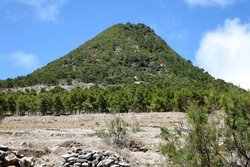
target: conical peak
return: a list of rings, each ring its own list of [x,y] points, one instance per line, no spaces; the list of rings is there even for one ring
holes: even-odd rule
[[[146,24],[140,23],[136,24],[130,23],[123,24],[119,23],[121,24],[116,24],[110,27],[110,29],[115,28],[122,30],[131,31],[144,31],[153,32],[153,31],[150,27],[145,25]]]

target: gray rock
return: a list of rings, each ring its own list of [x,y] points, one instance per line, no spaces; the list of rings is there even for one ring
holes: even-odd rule
[[[77,153],[78,153],[83,150],[80,148],[78,148],[74,151]]]
[[[100,161],[97,166],[98,167],[107,167],[111,166],[114,161],[111,159],[105,159],[101,161]]]
[[[8,151],[10,149],[6,146],[2,145],[0,145],[0,150],[4,151]]]
[[[22,142],[21,141],[20,146],[27,147],[29,144],[26,142]]]
[[[112,154],[108,151],[106,151],[102,154],[105,156],[110,156]]]
[[[111,167],[121,167],[119,165],[115,164],[113,165],[109,166]]]
[[[82,166],[82,163],[74,163],[73,166]]]
[[[85,155],[79,155],[78,158],[81,159],[85,159]]]
[[[87,153],[85,156],[86,159],[89,160],[92,158],[92,153]]]
[[[25,157],[21,159],[20,158],[18,162],[20,167],[33,167],[35,163],[35,161],[33,157]]]
[[[103,155],[100,153],[95,153],[93,156],[94,159],[100,160]]]
[[[67,167],[71,166],[70,165],[70,163],[66,163],[62,166]]]
[[[98,165],[99,161],[100,160],[94,159],[96,160],[92,161],[92,165]]]
[[[67,160],[67,162],[76,162],[77,158],[75,157],[69,157]]]
[[[74,153],[70,154],[70,157],[78,157],[80,155],[77,153]]]
[[[109,159],[112,159],[114,161],[118,161],[118,158],[114,157],[115,156],[110,156]]]
[[[72,156],[69,154],[65,154],[62,156],[64,159],[67,159]]]
[[[82,151],[78,151],[79,156],[80,155],[83,155],[85,153]]]
[[[79,159],[79,157],[76,161],[76,162],[80,163],[89,162],[85,159]]]
[[[11,153],[5,157],[4,160],[6,164],[6,166],[15,165],[19,164],[18,163],[18,159],[14,153]]]
[[[82,163],[82,167],[89,167],[89,164],[87,162],[83,162],[85,163]]]

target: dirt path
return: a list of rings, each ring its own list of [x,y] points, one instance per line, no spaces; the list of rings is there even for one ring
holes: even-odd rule
[[[131,162],[131,166],[160,166],[166,158],[158,153],[158,147],[161,141],[160,138],[160,127],[164,125],[170,127],[180,121],[185,121],[185,113],[170,112],[168,113],[136,113],[118,114],[129,123],[138,122],[140,126],[140,131],[135,134],[131,134],[131,138],[144,144],[150,151],[144,152],[134,152],[127,149],[116,149],[106,145],[101,139],[97,137],[93,128],[98,123],[103,129],[106,125],[114,116],[110,114],[88,114],[64,116],[35,116],[13,117],[7,117],[0,123],[0,144],[5,145],[20,150],[37,158],[37,166],[59,166],[62,159],[61,156],[75,147],[87,148],[97,150],[107,150],[116,152]]]

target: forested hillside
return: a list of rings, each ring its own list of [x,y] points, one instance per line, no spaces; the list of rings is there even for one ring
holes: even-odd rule
[[[152,29],[142,24],[129,24],[118,24],[111,27],[101,33],[91,40],[82,45],[63,57],[50,63],[46,66],[26,76],[0,81],[0,87],[5,90],[0,94],[0,111],[4,111],[11,114],[37,113],[48,114],[61,114],[81,112],[124,112],[179,111],[185,112],[190,103],[198,103],[199,105],[212,104],[213,110],[221,107],[221,99],[229,92],[233,91],[239,94],[244,93],[247,97],[250,93],[222,80],[216,80],[211,76],[198,67],[193,66],[191,62],[184,59],[168,46],[166,42],[154,33]],[[33,86],[38,84],[51,85],[59,86],[51,90],[42,89],[41,91],[30,90],[13,92],[8,90],[8,88],[17,87]],[[64,84],[74,84],[75,82],[86,83],[91,83],[96,85],[89,88],[75,88],[70,91],[62,89],[59,85]]]
[[[152,85],[160,84],[161,86],[178,87],[193,87],[206,88],[212,86],[226,86],[222,81],[216,81],[207,73],[197,67],[193,66],[191,62],[184,59],[168,46],[166,42],[154,33],[152,29],[142,24],[129,24],[118,24],[111,27],[101,33],[94,38],[69,53],[65,56],[48,64],[48,65],[26,76],[13,79],[8,79],[0,82],[0,87],[3,88],[31,86],[39,84],[52,85],[58,85],[59,83],[72,84],[72,80],[75,81],[87,83],[92,83],[104,85],[125,84],[129,84],[137,82],[141,82]]]

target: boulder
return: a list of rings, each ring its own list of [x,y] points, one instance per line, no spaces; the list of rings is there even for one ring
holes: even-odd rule
[[[18,159],[14,153],[12,153],[8,154],[4,159],[4,162],[5,166],[16,165],[18,165]]]

